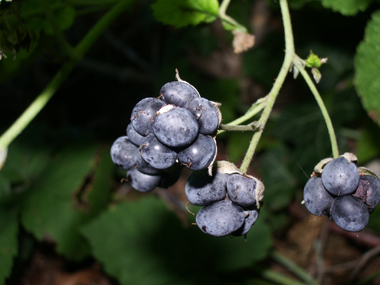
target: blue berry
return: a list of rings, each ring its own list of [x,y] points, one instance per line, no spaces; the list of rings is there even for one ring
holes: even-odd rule
[[[149,192],[155,189],[158,185],[160,183],[161,177],[160,175],[151,175],[140,172],[137,168],[131,168],[127,173],[127,179],[131,186],[135,189],[141,192]]]
[[[322,182],[326,190],[332,194],[336,196],[342,196],[352,194],[357,189],[359,182],[359,173],[356,164],[348,161],[345,157],[339,157],[327,163],[323,169],[322,176]]]
[[[120,168],[126,170],[131,168],[135,166],[139,157],[138,149],[135,145],[130,142],[127,136],[123,136],[116,139],[111,147],[110,154],[111,154],[111,158],[114,164],[118,166]]]
[[[174,185],[179,179],[181,175],[182,171],[182,167],[178,167],[176,170],[168,172],[166,171],[161,174],[161,180],[158,186],[159,187],[168,189],[166,188],[168,188]]]
[[[221,237],[228,235],[239,229],[244,224],[245,218],[244,210],[230,201],[231,200],[226,199],[226,200],[219,201],[212,204],[204,207],[197,213],[196,218],[196,224],[204,233],[212,235],[212,236]]]
[[[369,214],[366,204],[358,198],[349,195],[335,198],[332,204],[331,211],[331,218],[338,226],[344,230],[352,232],[357,232],[363,230],[368,223],[369,219]]]
[[[174,82],[169,82],[162,86],[160,93],[161,99],[168,104],[172,104],[181,107],[185,107],[186,103],[195,98],[199,97],[199,94],[196,89],[189,84],[185,82],[179,81],[172,81]]]
[[[231,174],[229,179],[227,183],[227,190],[229,198],[235,203],[240,206],[244,207],[248,207],[252,206],[256,204],[256,188],[257,184],[255,180],[251,178],[235,173],[236,174]]]
[[[245,211],[245,218],[244,223],[241,228],[240,228],[236,231],[232,233],[232,235],[237,236],[241,236],[247,234],[257,220],[258,219],[259,211],[256,207],[257,206],[252,206],[252,207],[246,210]]]
[[[219,116],[219,111],[217,107],[210,101],[205,98],[196,98],[187,103],[186,107],[196,118],[198,122],[199,126],[199,133],[203,134],[208,135],[215,133],[218,127],[220,122]]]
[[[200,170],[206,168],[211,164],[215,157],[216,153],[216,144],[214,140],[211,136],[199,134],[198,138],[188,147],[178,153],[178,158],[180,162],[188,168],[192,170]]]
[[[153,131],[156,137],[165,145],[171,147],[181,147],[190,145],[196,138],[198,134],[199,127],[197,122],[191,112],[186,109],[178,107],[174,107],[169,110],[162,113],[159,112],[156,116],[154,121],[152,125]]]
[[[146,137],[141,135],[134,129],[134,128],[131,122],[130,124],[128,124],[126,132],[129,139],[132,143],[139,147],[141,143],[141,141]]]
[[[153,97],[149,97],[143,99],[136,104],[132,111],[131,122],[134,128],[140,135],[144,136],[148,135],[152,131],[151,128],[155,115],[159,109],[165,105],[165,103],[158,99]]]
[[[187,197],[188,201],[194,205],[201,206],[205,206],[218,201],[223,200],[226,196],[226,186],[229,175],[224,173],[214,171],[213,176],[209,176],[207,169],[197,171],[193,171],[190,175],[186,183],[185,188],[185,193]]]
[[[153,133],[152,133],[142,140],[140,148],[140,152],[142,157],[148,164],[154,168],[159,169],[166,169],[172,166],[176,163],[177,157],[177,153],[164,145],[157,139]]]
[[[151,166],[143,159],[141,155],[140,154],[137,160],[136,165],[139,171],[145,173],[145,174],[154,175],[161,174],[163,170],[155,168]]]
[[[322,179],[317,176],[313,176],[315,177],[310,178],[306,184],[304,188],[304,193],[303,191],[305,205],[309,212],[314,215],[319,216],[330,215],[330,211],[332,203],[334,199],[330,193],[326,191],[322,183]]]
[[[353,195],[353,196],[358,198],[360,199],[367,204],[368,209],[369,213],[372,213],[375,209],[380,200],[380,181],[376,177],[369,175],[362,175],[361,177],[360,175],[359,185],[356,191]]]

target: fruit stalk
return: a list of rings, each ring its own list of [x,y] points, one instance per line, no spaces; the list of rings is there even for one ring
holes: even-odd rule
[[[307,72],[301,62],[303,62],[297,58],[297,60],[294,60],[294,64],[301,74],[315,98],[320,109],[323,117],[325,121],[328,131],[331,143],[333,157],[338,159],[339,155],[339,152],[336,138],[333,126],[329,115],[326,107],[315,85]]]
[[[251,141],[248,149],[241,165],[240,170],[244,173],[246,173],[253,156],[258,143],[260,139],[267,121],[271,112],[275,101],[283,84],[287,74],[292,64],[295,55],[293,34],[292,30],[289,10],[288,5],[286,0],[279,0],[283,21],[285,37],[285,57],[282,66],[273,86],[271,90],[267,96],[267,103],[259,120],[261,127],[259,131],[255,132]]]

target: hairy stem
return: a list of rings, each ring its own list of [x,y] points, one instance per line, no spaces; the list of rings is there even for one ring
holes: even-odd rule
[[[260,139],[267,121],[272,110],[275,101],[283,84],[287,74],[291,66],[293,59],[295,55],[294,46],[293,34],[292,30],[289,10],[288,5],[286,0],[279,0],[283,21],[285,36],[285,57],[282,66],[274,84],[271,90],[267,96],[267,103],[259,120],[261,125],[261,129],[254,134],[242,163],[240,169],[243,173],[247,172],[249,165],[251,162],[258,143]]]
[[[257,121],[255,121],[247,125],[227,125],[221,124],[220,127],[221,130],[232,131],[254,131],[258,130],[261,126],[259,122]]]
[[[305,69],[299,58],[295,58],[294,63],[303,77],[308,86],[315,98],[320,109],[328,130],[329,135],[331,144],[333,157],[335,158],[339,157],[339,153],[337,141],[332,123],[329,114],[325,105],[316,87],[311,78]]]
[[[58,88],[60,87],[77,63],[77,61],[72,60],[72,61],[65,63],[46,87],[23,113],[0,138],[0,151],[7,148],[10,143],[19,135],[41,110],[55,93]],[[83,56],[99,37],[102,33],[113,21],[119,15],[134,1],[132,0],[123,0],[118,3],[103,16],[92,28],[82,40],[75,49],[75,51],[81,58]]]
[[[240,24],[234,19],[226,14],[226,12],[227,8],[230,3],[230,0],[223,0],[220,6],[219,11],[219,18],[223,21],[235,27],[235,30],[238,30],[244,33],[246,33],[248,32],[246,28],[242,25]]]

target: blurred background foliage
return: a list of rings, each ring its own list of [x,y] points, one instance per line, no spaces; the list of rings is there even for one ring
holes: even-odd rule
[[[214,238],[203,234],[193,223],[195,218],[186,209],[186,198],[183,192],[188,172],[184,173],[182,179],[168,190],[158,189],[148,194],[139,194],[121,180],[126,175],[113,165],[109,156],[110,145],[118,137],[124,135],[133,106],[144,97],[157,97],[162,84],[174,80],[174,69],[178,68],[182,78],[196,87],[202,96],[222,104],[223,124],[244,114],[255,101],[268,93],[279,71],[284,55],[284,43],[281,14],[277,0],[250,0],[232,1],[227,13],[255,34],[255,47],[241,54],[235,54],[231,45],[232,35],[217,21],[178,29],[156,21],[152,8],[153,0],[131,1],[129,9],[115,20],[78,64],[52,99],[27,128],[9,147],[7,160],[0,174],[0,284],[64,284],[68,280],[82,284],[96,279],[109,284],[296,284],[297,277],[307,283],[298,272],[304,270],[316,277],[318,250],[313,246],[322,241],[326,242],[325,261],[328,266],[360,258],[374,243],[357,245],[368,235],[377,241],[380,233],[380,212],[375,211],[370,220],[370,227],[355,238],[345,235],[332,227],[329,240],[322,234],[330,224],[327,218],[310,218],[301,204],[303,187],[317,162],[332,155],[326,127],[315,100],[302,78],[294,79],[289,75],[281,91],[259,145],[249,172],[262,180],[266,187],[264,203],[259,219],[246,238]],[[341,153],[349,151],[357,154],[360,165],[370,163],[379,175],[380,133],[377,114],[372,112],[372,105],[380,101],[377,89],[365,90],[378,77],[379,55],[365,45],[358,56],[358,49],[370,20],[375,24],[367,33],[379,31],[376,23],[379,1],[289,0],[297,55],[306,58],[311,51],[330,60],[320,68],[323,78],[317,86],[330,113]],[[15,0],[0,3],[0,128],[1,134],[13,123],[49,82],[62,65],[69,60],[41,6],[44,2],[53,10],[60,29],[70,44],[75,46],[100,17],[118,1],[112,0],[81,1],[75,0]],[[239,165],[251,139],[252,133],[229,132],[218,136],[218,159],[227,159]],[[376,259],[377,268],[358,271],[351,281],[376,282],[380,261]],[[317,278],[325,284],[340,284],[343,272],[332,270]],[[301,246],[294,233],[304,236],[306,247]],[[331,244],[342,239],[350,241],[341,244],[341,250]],[[373,60],[374,69],[364,72],[369,60]],[[311,224],[318,231],[313,235],[306,235]],[[279,252],[288,259],[281,262],[275,252]],[[340,258],[329,252],[329,244]],[[188,207],[195,214],[198,207]],[[350,255],[340,255],[345,249]],[[303,268],[292,267],[293,262]],[[370,92],[372,99],[364,96]]]

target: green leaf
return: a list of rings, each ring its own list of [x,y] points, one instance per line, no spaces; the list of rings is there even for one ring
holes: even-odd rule
[[[14,257],[18,254],[18,230],[19,226],[16,208],[12,202],[13,195],[9,194],[4,197],[3,192],[0,196],[0,258],[0,284],[5,284],[5,280],[10,274],[12,270]],[[4,191],[1,189],[2,185],[0,183],[0,191]]]
[[[347,16],[354,15],[360,11],[365,11],[369,5],[374,1],[372,0],[322,0],[322,5],[326,8],[331,8],[333,11],[338,12],[342,14]]]
[[[262,171],[263,175],[262,179],[265,185],[266,191],[264,195],[266,201],[270,201],[267,206],[276,211],[282,209],[288,205],[294,195],[298,181],[291,168],[288,167],[289,160],[292,159],[288,151],[285,147],[281,146],[276,148],[266,151],[262,158]]]
[[[69,147],[61,151],[50,164],[52,165],[32,187],[25,193],[22,209],[22,224],[40,240],[47,239],[57,242],[57,251],[69,258],[79,260],[89,254],[89,247],[78,231],[82,225],[96,215],[100,210],[106,206],[110,192],[108,185],[112,169],[108,150],[97,153],[94,146],[85,145]]]
[[[218,16],[219,4],[217,0],[188,0],[184,1],[170,0],[157,0],[152,6],[154,17],[159,21],[165,24],[172,25],[178,28],[184,27],[190,25],[196,25],[202,22],[211,22],[215,20]]]
[[[380,83],[378,76],[380,73],[380,59],[379,55],[380,53],[379,49],[380,43],[380,11],[376,11],[372,16],[372,20],[369,21],[366,27],[364,41],[358,46],[355,62],[356,73],[355,78],[356,88],[358,93],[362,100],[364,107],[371,118],[380,125]]]
[[[380,139],[380,132],[378,128],[367,126],[361,133],[359,138],[357,141],[356,154],[360,163],[362,164],[376,157],[380,154],[380,148],[378,143]]]
[[[137,201],[121,204],[112,208],[97,219],[84,227],[83,232],[86,237],[91,243],[95,257],[103,263],[106,271],[119,280],[120,284],[194,284],[198,283],[205,284],[215,284],[219,276],[227,270],[232,270],[253,264],[253,262],[261,260],[267,256],[272,243],[269,227],[259,220],[248,234],[246,242],[243,237],[237,238],[217,238],[204,234],[195,226],[184,228],[174,213],[168,210],[162,201],[152,196],[147,196]]]
[[[74,21],[76,14],[76,13],[75,9],[70,6],[65,6],[64,8],[57,11],[56,14],[56,19],[61,30],[65,30],[69,28],[70,28]],[[45,33],[51,36],[54,32],[51,26],[49,21],[46,19],[43,26]]]
[[[7,158],[3,168],[0,173],[2,175],[8,179],[15,184],[28,183],[33,180],[37,178],[44,169],[50,162],[50,149],[44,145],[28,145],[21,143],[16,142],[12,143],[8,150]]]

